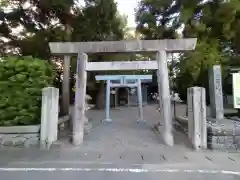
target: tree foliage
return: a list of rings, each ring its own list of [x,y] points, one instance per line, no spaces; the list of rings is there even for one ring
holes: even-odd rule
[[[223,78],[229,73],[226,69],[235,61],[240,61],[237,48],[239,43],[237,33],[238,35],[240,8],[240,2],[235,0],[225,1],[218,1],[208,1],[198,6],[199,12],[196,19],[196,14],[190,18],[183,31],[184,37],[198,37],[198,44],[195,52],[185,53],[190,61],[195,62],[194,65],[195,68],[192,68],[191,74],[194,75],[194,74],[198,76],[197,80],[192,81],[194,85],[203,86],[208,90],[208,81],[207,70],[216,64],[222,65],[223,73]],[[225,84],[225,78],[223,79],[224,94],[228,92],[230,87]],[[203,64],[201,65],[201,71],[196,71],[196,68],[199,67],[199,63]],[[186,66],[193,67],[189,61]],[[183,75],[184,69],[180,67],[180,70]],[[192,56],[198,52],[198,56]],[[201,44],[202,44],[204,48],[200,48]]]
[[[138,24],[138,30],[145,35],[145,39],[185,37],[185,38],[194,37],[198,38],[196,49],[192,52],[187,52],[179,56],[179,61],[174,68],[177,69],[176,80],[176,89],[181,95],[183,99],[186,99],[187,88],[195,85],[202,86],[208,89],[208,78],[207,74],[208,70],[212,65],[219,64],[224,65],[223,70],[227,69],[226,66],[239,66],[240,64],[239,54],[240,44],[239,34],[240,26],[240,0],[212,0],[194,0],[190,1],[186,0],[163,0],[159,1],[149,0],[141,0],[136,16],[136,20]],[[223,77],[228,77],[227,71],[224,71]],[[229,90],[224,87],[224,91],[226,92]]]
[[[179,11],[179,3],[173,3],[176,1],[170,0],[163,0],[159,1],[149,0],[142,0],[139,4],[139,6],[136,14],[137,30],[144,35],[145,39],[149,39],[170,38],[174,38],[177,36],[176,29],[178,28],[178,24],[176,23],[175,22],[174,17],[173,15]],[[171,25],[171,23],[174,23],[174,24]]]
[[[54,0],[50,1],[46,0],[35,0],[31,1],[27,0],[9,0],[2,9],[0,19],[0,35],[8,41],[2,42],[2,48],[5,49],[5,53],[9,51],[10,48],[17,53],[24,55],[31,55],[37,57],[45,58],[45,59],[49,58],[48,43],[49,41],[64,40],[64,28],[63,24],[72,19],[72,15],[69,14],[67,10],[74,5],[73,0],[59,1]]]
[[[4,54],[10,51],[22,55],[30,55],[48,60],[51,55],[49,51],[48,44],[49,41],[90,41],[113,40],[118,40],[123,38],[123,29],[125,25],[122,18],[118,13],[116,4],[114,0],[85,0],[85,5],[83,6],[79,5],[78,1],[70,0],[14,0],[10,0],[2,5],[3,7],[0,12],[0,37],[1,53]]]
[[[0,95],[0,126],[22,125],[26,125],[39,124],[41,119],[41,106],[42,88],[52,85],[54,76],[53,73],[52,65],[45,61],[38,59],[30,57],[24,57],[19,59],[18,57],[10,56],[0,60]]]
[[[114,0],[87,0],[85,1],[86,5],[83,9],[79,9],[76,17],[75,17],[72,25],[73,29],[73,35],[72,40],[75,41],[92,41],[115,40],[119,40],[123,39],[124,33],[124,29],[126,25],[126,22],[124,18],[118,13],[117,6]]]
[[[226,62],[226,58],[223,54],[219,53],[219,50],[218,43],[216,42],[209,43],[204,41],[199,41],[196,47],[195,51],[185,53],[180,56],[178,67],[179,68],[179,72],[177,75],[175,82],[177,90],[183,100],[186,100],[187,96],[187,88],[194,86],[198,86],[205,87],[208,95],[208,71],[212,66],[216,64],[220,64],[224,63],[225,60]],[[207,97],[207,102],[209,99],[209,97]]]

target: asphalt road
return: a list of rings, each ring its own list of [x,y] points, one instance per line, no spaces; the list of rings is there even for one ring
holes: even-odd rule
[[[229,175],[223,174],[219,172],[214,173],[184,172],[124,172],[126,171],[120,172],[107,172],[95,170],[91,170],[87,171],[83,170],[72,170],[64,171],[60,170],[48,171],[37,170],[31,171],[14,171],[0,171],[0,180],[26,180],[30,179],[39,180],[83,180],[120,180],[126,179],[137,180],[160,180],[158,179],[165,180],[205,180],[239,180],[240,176],[236,175]]]
[[[173,164],[169,165],[151,164],[136,164],[134,165],[117,163],[119,164],[98,164],[93,162],[89,163],[84,163],[76,161],[69,162],[67,161],[57,162],[20,162],[10,163],[7,165],[0,167],[0,180],[26,180],[30,179],[39,180],[103,180],[123,180],[127,179],[136,180],[200,180],[240,180],[240,171],[237,171],[238,167],[234,170],[223,170],[216,168],[212,166],[196,166],[189,164]]]
[[[213,153],[181,152],[181,151],[173,153],[169,150],[164,153],[165,160],[159,160],[157,155],[151,154],[152,159],[148,159],[149,155],[145,153],[142,160],[141,156],[134,152],[127,154],[121,159],[115,157],[119,157],[119,153],[112,154],[107,151],[99,156],[100,153],[92,152],[85,153],[78,150],[76,151],[50,151],[48,152],[35,150],[15,151],[0,151],[0,180],[26,180],[30,179],[39,180],[90,180],[123,180],[127,179],[136,180],[240,180],[240,159],[238,154],[218,153]]]

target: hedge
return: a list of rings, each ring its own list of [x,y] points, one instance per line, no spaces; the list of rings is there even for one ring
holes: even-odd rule
[[[45,60],[41,60],[36,58],[28,57],[23,57],[11,56],[0,59],[0,126],[26,125],[32,125],[40,123],[41,115],[41,104],[42,88],[52,85],[53,81],[53,69],[51,64]]]

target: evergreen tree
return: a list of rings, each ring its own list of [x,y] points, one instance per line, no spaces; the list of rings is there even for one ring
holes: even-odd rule
[[[215,0],[211,1],[195,0],[190,1],[186,0],[174,0],[170,1],[166,0],[155,1],[151,0],[141,0],[136,16],[139,31],[145,35],[145,39],[155,39],[172,38],[180,36],[187,38],[190,37],[198,37],[198,42],[195,51],[181,54],[180,61],[175,68],[177,68],[179,73],[177,75],[177,91],[179,91],[184,99],[186,99],[187,88],[194,85],[202,86],[207,88],[208,80],[205,72],[214,64],[231,65],[240,65],[239,53],[240,47],[239,35],[240,25],[240,0],[231,0],[227,1],[223,0]]]

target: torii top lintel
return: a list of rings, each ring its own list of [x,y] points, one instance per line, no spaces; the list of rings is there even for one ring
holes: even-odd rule
[[[185,39],[174,39],[152,40],[145,40],[111,41],[107,41],[85,42],[50,42],[49,45],[51,53],[54,54],[64,55],[82,53],[86,53],[90,54],[95,53],[114,53],[121,52],[125,53],[130,52],[154,52],[162,50],[169,52],[179,52],[191,50],[194,50],[196,45],[197,39],[198,38],[187,38]]]

